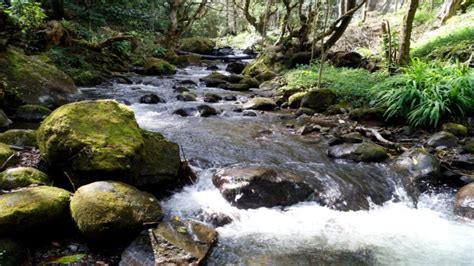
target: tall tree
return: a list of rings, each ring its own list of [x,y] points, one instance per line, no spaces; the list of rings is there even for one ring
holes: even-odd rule
[[[207,3],[208,5],[209,0],[201,0],[197,2],[190,0],[168,0],[169,15],[170,23],[168,31],[166,35],[166,45],[170,47],[174,46],[182,35],[184,33],[190,30],[195,21],[199,20],[206,15],[208,8]]]
[[[410,0],[407,11],[403,19],[400,32],[400,47],[397,59],[397,63],[400,65],[405,65],[409,62],[410,42],[413,25],[414,18],[419,4],[419,0]]]
[[[441,24],[443,24],[450,18],[456,14],[460,7],[463,1],[461,0],[445,0],[441,9],[439,16],[438,16],[440,20]]]

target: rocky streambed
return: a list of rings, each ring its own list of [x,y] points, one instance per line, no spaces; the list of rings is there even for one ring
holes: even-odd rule
[[[448,185],[430,189],[431,180],[441,173],[438,159],[424,149],[409,149],[399,157],[369,140],[365,130],[359,128],[360,134],[354,134],[355,126],[339,117],[328,119],[304,114],[296,120],[290,111],[276,109],[277,101],[269,99],[274,93],[270,82],[261,89],[256,89],[255,80],[227,73],[222,63],[211,67],[193,66],[178,70],[175,76],[164,77],[129,75],[126,79],[88,88],[82,88],[78,100],[114,99],[130,107],[109,101],[92,101],[69,107],[69,112],[54,111],[39,130],[38,139],[40,149],[57,168],[46,170],[53,175],[62,176],[63,186],[76,191],[70,204],[63,201],[68,192],[62,190],[52,202],[64,209],[70,209],[71,224],[79,230],[56,242],[55,246],[41,255],[37,262],[48,262],[63,255],[88,254],[78,261],[130,265],[150,265],[169,262],[186,263],[280,265],[346,264],[367,265],[469,264],[473,259],[471,242],[474,236],[474,223],[465,217],[472,213],[470,186],[462,191],[465,204],[455,212],[456,189]],[[450,135],[429,140],[433,149],[450,144],[454,139]],[[103,250],[104,245],[89,245],[104,242],[123,242],[119,247]],[[318,107],[307,97],[299,100],[303,106]],[[48,182],[40,175],[32,183],[41,185]],[[40,186],[19,191],[25,193],[44,188]],[[60,130],[62,124],[71,126],[72,130]],[[78,140],[87,140],[85,145],[74,145]],[[109,128],[111,124],[122,125],[118,130]],[[70,118],[79,113],[88,115],[78,118]],[[89,123],[98,117],[101,123]],[[7,192],[3,197],[19,194]],[[290,99],[290,105],[297,105]]]

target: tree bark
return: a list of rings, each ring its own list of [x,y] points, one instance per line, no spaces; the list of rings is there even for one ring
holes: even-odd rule
[[[400,47],[397,59],[397,65],[405,65],[409,62],[410,42],[414,18],[419,4],[419,0],[410,0],[409,3],[407,12],[404,17],[400,32]]]
[[[462,0],[445,0],[441,9],[441,11],[438,17],[440,18],[441,24],[443,24],[450,18],[456,14],[460,7],[461,6]]]
[[[50,2],[53,13],[53,19],[57,20],[61,20],[64,16],[64,0],[51,0]]]

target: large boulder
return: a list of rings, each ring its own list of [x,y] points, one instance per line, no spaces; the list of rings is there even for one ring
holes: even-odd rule
[[[79,188],[74,195],[71,201],[70,208],[72,217],[81,233],[88,238],[94,240],[113,240],[124,239],[140,231],[148,224],[150,225],[158,223],[163,217],[163,213],[158,201],[153,195],[141,191],[124,183],[116,181],[99,181]]]
[[[84,101],[65,105],[57,109],[47,118],[43,122],[37,132],[37,137],[39,148],[46,162],[57,170],[65,171],[73,178],[77,186],[94,180],[112,178],[127,178],[137,173],[138,163],[141,159],[144,143],[141,131],[135,119],[133,111],[124,105],[112,100],[99,100],[97,101]]]
[[[16,111],[14,118],[15,120],[31,122],[39,122],[49,115],[52,111],[46,107],[39,105],[24,105],[19,107]]]
[[[29,186],[34,184],[37,185],[45,185],[50,183],[48,176],[44,173],[34,168],[28,167],[18,167],[16,168],[10,168],[0,173],[0,190],[7,190],[20,188]]]
[[[358,162],[382,162],[388,158],[388,154],[384,148],[374,143],[370,142],[365,142],[363,143],[359,143],[353,144],[349,143],[337,145],[333,146],[329,148],[328,155],[333,158],[340,159],[345,159],[352,160]]]
[[[156,132],[143,131],[142,135],[143,135],[145,145],[144,148],[144,155],[140,163],[140,173],[138,178],[133,182],[136,186],[151,190],[156,188],[163,189],[181,182],[177,177],[181,166],[181,162],[179,145],[168,140],[162,135]]]
[[[274,110],[277,106],[277,105],[272,99],[268,98],[261,97],[257,97],[248,101],[243,107],[244,109],[259,110],[266,110],[270,111]]]
[[[459,190],[456,196],[456,200],[455,204],[454,211],[457,215],[472,219],[474,219],[474,183],[470,183]]]
[[[421,148],[415,148],[405,152],[396,159],[393,163],[396,170],[402,173],[402,182],[410,197],[416,202],[421,192],[425,189],[428,184],[433,183],[436,178],[438,178],[441,172],[440,168],[440,164],[437,158]]]
[[[350,119],[355,120],[353,121],[365,122],[370,121],[381,122],[385,121],[384,114],[385,114],[385,110],[381,108],[369,108],[364,107],[360,108],[357,108],[350,111],[349,115]]]
[[[205,38],[201,37],[194,37],[192,38],[185,38],[180,40],[179,49],[183,50],[184,51],[195,53],[208,55],[212,54],[213,50],[216,45],[216,43],[210,39]]]
[[[147,75],[174,75],[176,72],[176,68],[165,60],[156,58],[148,58],[145,63],[144,68],[144,73]]]
[[[27,146],[32,147],[36,147],[37,145],[36,135],[36,131],[32,130],[20,129],[13,129],[2,133],[0,133],[0,142],[3,143],[10,145],[21,147],[25,147]]]
[[[318,112],[323,112],[327,110],[329,106],[333,105],[336,101],[336,96],[331,90],[327,89],[315,89],[307,92],[301,102],[301,107],[304,107],[312,109]]]
[[[229,63],[225,70],[227,71],[234,74],[241,74],[245,68],[246,64],[242,62],[238,61]]]
[[[292,108],[296,109],[300,107],[301,105],[301,103],[306,94],[306,92],[299,92],[294,94],[289,97],[288,102],[289,107]]]
[[[238,208],[243,209],[280,206],[288,206],[310,199],[315,193],[313,189],[300,177],[290,172],[263,167],[231,167],[233,168],[224,169],[216,173],[213,178],[213,183],[219,190],[225,199]]]
[[[229,80],[229,76],[227,76],[218,72],[213,72],[207,76],[200,79],[203,83],[204,82],[207,87],[217,87],[222,84],[226,84]]]
[[[0,79],[6,80],[5,96],[7,100],[7,105],[17,107],[23,103],[30,104],[44,104],[48,106],[55,107],[66,103],[69,95],[78,92],[72,79],[67,75],[49,62],[49,59],[43,55],[37,55],[27,56],[21,52],[12,48],[8,48],[5,52],[0,53]]]
[[[18,242],[8,238],[0,238],[0,265],[6,266],[29,265],[25,263],[27,260],[27,250]]]
[[[155,229],[150,229],[142,233],[123,253],[119,265],[123,266],[136,265],[144,266],[165,265],[202,265],[217,240],[217,233],[213,228],[194,221],[182,221],[179,219],[175,219],[170,222],[162,223]]]
[[[30,187],[8,194],[0,195],[0,235],[23,233],[29,232],[31,230],[41,229],[46,227],[64,223],[67,219],[68,215],[68,208],[70,197],[70,193],[60,188],[45,186],[40,186],[36,187]]]
[[[458,141],[458,138],[453,134],[449,132],[445,131],[441,131],[437,133],[436,133],[429,138],[426,143],[429,146],[434,148],[441,147],[451,148],[457,145]]]

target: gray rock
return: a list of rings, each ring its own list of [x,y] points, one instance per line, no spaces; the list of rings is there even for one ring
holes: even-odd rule
[[[441,132],[436,133],[430,137],[427,141],[427,145],[434,148],[441,147],[451,148],[457,145],[458,141],[458,138],[453,134],[449,132],[445,131],[441,131]]]
[[[199,113],[201,117],[207,117],[214,116],[218,114],[218,111],[215,109],[207,105],[201,105],[197,107]]]
[[[460,189],[456,196],[456,200],[454,210],[455,214],[471,219],[474,219],[474,183],[470,183]]]
[[[328,155],[333,158],[340,159],[345,159],[352,160],[358,162],[381,162],[387,159],[388,155],[384,148],[378,145],[371,142],[363,142],[365,143],[351,144],[344,144],[332,146],[329,148]]]
[[[139,99],[139,101],[140,103],[145,104],[150,104],[165,103],[165,100],[164,100],[160,97],[154,94],[148,94],[143,96]]]

